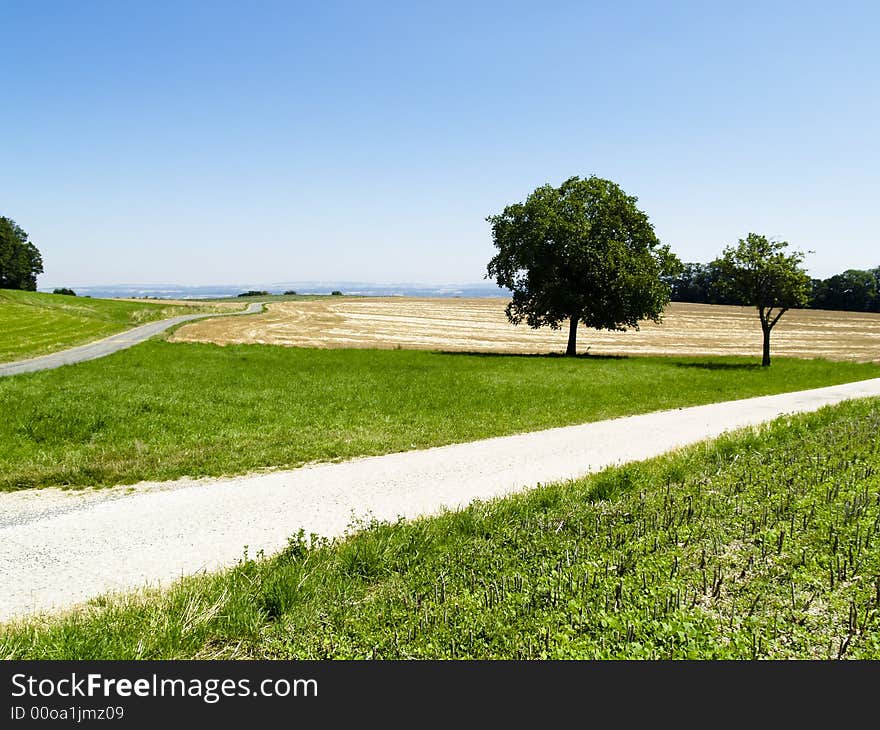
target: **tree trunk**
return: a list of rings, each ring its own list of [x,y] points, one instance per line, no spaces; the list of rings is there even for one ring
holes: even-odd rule
[[[763,329],[763,351],[762,366],[767,367],[771,365],[770,350],[770,338],[771,328],[765,326]]]
[[[566,352],[566,356],[575,356],[576,354],[577,326],[578,328],[578,316],[573,316],[570,318],[569,335]]]

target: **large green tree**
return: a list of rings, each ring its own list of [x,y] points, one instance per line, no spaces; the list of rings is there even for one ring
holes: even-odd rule
[[[513,293],[506,310],[508,320],[517,325],[523,321],[533,328],[548,326],[558,330],[567,321],[570,328],[566,355],[576,355],[578,322],[595,329],[620,330],[637,327],[640,320],[659,321],[671,291],[664,278],[674,275],[682,268],[678,259],[657,238],[647,215],[636,207],[637,198],[628,195],[614,182],[593,176],[587,179],[572,177],[557,188],[548,184],[534,190],[524,202],[508,205],[501,214],[488,216],[497,253],[489,262],[486,275]]]
[[[763,347],[762,366],[769,366],[771,362],[770,351],[770,335],[773,328],[789,308],[807,306],[810,297],[811,280],[801,266],[805,255],[797,250],[787,254],[788,241],[773,241],[762,235],[749,233],[745,239],[740,239],[736,245],[726,247],[721,258],[715,262],[722,272],[722,286],[733,296],[747,304],[757,308],[763,332]]]
[[[28,239],[27,233],[10,218],[0,216],[0,288],[11,289],[36,290],[37,275],[43,272],[43,263],[39,250]]]

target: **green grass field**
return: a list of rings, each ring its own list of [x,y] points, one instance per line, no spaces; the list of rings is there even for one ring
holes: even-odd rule
[[[147,302],[138,303],[9,290],[0,290],[0,363],[39,356],[96,340],[147,322],[185,314],[216,311],[210,304],[192,307]]]
[[[0,379],[0,490],[59,485],[105,485],[190,476],[222,475],[420,448],[695,404],[815,387],[880,376],[878,365],[778,359],[771,368],[760,368],[748,359],[491,356],[386,350],[329,350],[274,347],[174,344],[154,340],[106,358],[56,370]]]
[[[287,550],[271,559],[247,558],[223,573],[185,579],[167,590],[96,599],[81,611],[9,624],[0,631],[0,659],[289,658],[653,658],[880,658],[880,440],[880,399],[845,404],[732,435],[645,462],[609,469],[595,476],[413,522],[375,525],[332,543],[293,537]]]

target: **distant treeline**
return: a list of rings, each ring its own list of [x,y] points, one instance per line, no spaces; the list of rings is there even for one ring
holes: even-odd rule
[[[880,312],[880,266],[867,271],[852,269],[825,279],[812,279],[810,308],[818,309],[869,312]],[[744,304],[726,290],[717,261],[706,264],[694,263],[685,264],[682,274],[668,279],[672,289],[671,300],[679,302],[740,305]]]

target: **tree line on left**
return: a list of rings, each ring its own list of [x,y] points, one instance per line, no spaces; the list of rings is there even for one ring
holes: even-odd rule
[[[13,289],[35,291],[37,283],[37,275],[43,273],[43,263],[41,254],[35,245],[28,240],[28,234],[12,219],[0,215],[0,289]]]

